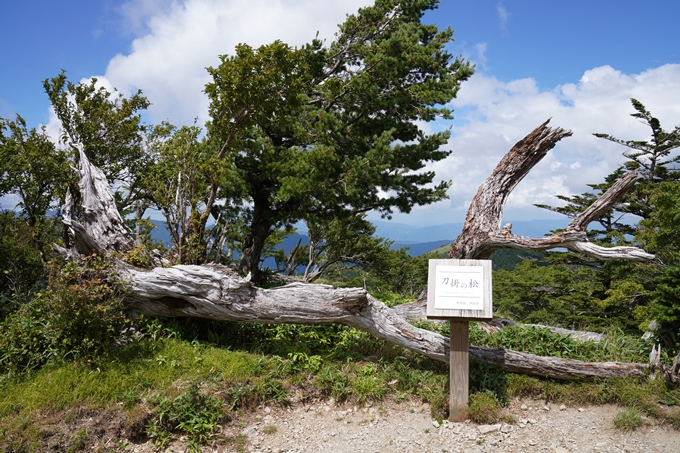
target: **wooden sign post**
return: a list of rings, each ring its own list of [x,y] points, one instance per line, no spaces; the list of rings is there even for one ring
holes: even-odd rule
[[[492,320],[492,286],[491,279],[492,269],[490,260],[468,260],[449,259],[445,260],[429,260],[427,318],[450,320],[450,388],[449,421],[462,421],[466,418],[469,390],[469,320]]]

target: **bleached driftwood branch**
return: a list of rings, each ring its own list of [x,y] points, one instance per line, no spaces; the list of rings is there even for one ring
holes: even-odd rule
[[[70,249],[54,246],[62,255],[69,256],[76,254],[89,255],[93,253],[102,254],[129,250],[134,247],[134,242],[118,211],[107,180],[102,171],[91,163],[84,153],[82,145],[77,145],[79,153],[78,173],[83,223],[74,220],[74,207],[72,194],[68,191],[65,202],[63,222],[69,231]]]

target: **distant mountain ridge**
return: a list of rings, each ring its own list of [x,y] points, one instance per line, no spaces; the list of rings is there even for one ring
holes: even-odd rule
[[[385,238],[394,241],[392,249],[408,247],[407,253],[412,256],[419,256],[445,244],[453,242],[462,230],[462,223],[451,223],[421,227],[400,223],[379,220],[371,222],[376,226],[376,236]],[[524,221],[512,221],[513,226],[512,231],[517,235],[533,237],[541,237],[552,230],[566,227],[569,219],[548,219]],[[152,238],[157,241],[161,241],[167,246],[171,246],[171,236],[166,227],[166,222],[159,220],[153,220],[157,227],[152,230]],[[302,244],[308,244],[309,240],[303,227],[298,229],[298,233],[289,236],[282,241],[281,246],[288,251],[297,245],[298,241],[302,239]],[[265,262],[265,266],[274,267],[273,260]]]
[[[451,243],[462,231],[463,223],[450,223],[438,225],[424,226],[414,226],[406,224],[387,221],[375,220],[371,222],[376,226],[376,236],[388,238],[403,245],[423,243],[425,238],[429,242],[444,240],[450,240]],[[512,232],[520,236],[537,237],[542,237],[552,230],[566,227],[570,220],[566,217],[563,219],[551,219],[504,221],[503,226],[507,223],[512,223],[513,227]]]

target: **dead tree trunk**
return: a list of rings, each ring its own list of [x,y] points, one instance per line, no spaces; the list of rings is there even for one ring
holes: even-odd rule
[[[118,273],[128,290],[126,300],[131,311],[140,314],[164,316],[187,316],[250,322],[315,324],[324,323],[339,323],[360,329],[385,340],[440,361],[448,362],[450,340],[437,333],[414,327],[396,311],[388,307],[360,288],[336,289],[326,285],[295,283],[272,289],[264,289],[253,286],[248,278],[240,278],[234,270],[218,265],[160,267],[150,270],[138,269],[118,260]],[[612,204],[634,180],[635,175],[624,177],[625,182],[614,186],[590,209],[573,221],[565,232],[543,239],[530,239],[512,235],[508,226],[500,230],[500,220],[504,203],[512,189],[559,139],[571,135],[568,131],[548,128],[546,122],[513,147],[480,189],[471,206],[463,232],[452,246],[451,257],[486,258],[495,248],[506,247],[544,249],[556,247],[566,247],[604,258],[653,259],[652,255],[631,247],[604,249],[588,243],[585,234],[587,223]],[[132,247],[133,242],[114,206],[109,192],[103,188],[103,176],[81,152],[79,173],[86,220],[84,227],[70,217],[64,219],[74,238],[72,250],[60,249],[65,256],[126,250]],[[469,354],[481,362],[499,366],[509,371],[562,379],[578,379],[592,377],[643,376],[649,367],[643,364],[593,363],[539,356],[500,349],[479,348],[472,346]]]
[[[650,261],[655,257],[636,247],[601,247],[587,241],[586,231],[588,224],[597,219],[610,209],[619,198],[634,185],[637,178],[637,172],[629,172],[608,190],[592,205],[573,220],[564,231],[542,238],[528,238],[512,234],[511,229],[512,225],[508,224],[501,228],[502,215],[505,203],[512,190],[528,173],[561,139],[572,135],[571,131],[559,128],[553,129],[548,127],[549,119],[516,144],[503,158],[492,173],[480,187],[469,207],[462,232],[454,242],[448,254],[448,258],[481,259],[488,259],[495,250],[503,248],[534,250],[545,250],[560,247],[587,254],[601,260],[628,259],[642,261]]]

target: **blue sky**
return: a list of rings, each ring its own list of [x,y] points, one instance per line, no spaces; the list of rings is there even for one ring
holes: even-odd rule
[[[556,2],[539,1],[443,0],[439,9],[427,14],[425,21],[455,29],[451,52],[475,62],[478,73],[462,87],[458,99],[453,101],[455,121],[422,125],[425,130],[451,128],[453,136],[448,146],[454,153],[445,161],[430,165],[441,179],[454,181],[449,200],[415,209],[411,215],[395,215],[397,221],[415,224],[460,222],[476,189],[511,145],[549,117],[553,125],[573,129],[575,136],[564,140],[517,188],[508,202],[505,219],[518,221],[555,215],[532,207],[532,203],[556,204],[555,195],[582,193],[589,183],[597,183],[624,161],[621,148],[591,136],[595,132],[605,132],[627,139],[647,139],[647,131],[631,117],[630,97],[640,99],[669,129],[680,123],[680,27],[675,23],[680,15],[680,2],[668,0],[640,2],[611,0]],[[107,87],[116,87],[126,94],[141,88],[152,103],[147,120],[155,122],[167,119],[176,124],[191,123],[195,117],[206,120],[207,102],[200,90],[208,80],[204,67],[217,64],[217,54],[230,53],[239,41],[257,45],[279,39],[297,45],[311,40],[319,29],[321,36],[331,40],[337,23],[369,1],[365,0],[248,0],[129,0],[67,0],[55,1],[4,2],[0,9],[0,37],[3,43],[3,69],[0,73],[0,116],[12,117],[19,112],[32,127],[44,123],[53,134],[58,130],[40,82],[64,69],[73,82],[95,76]]]

